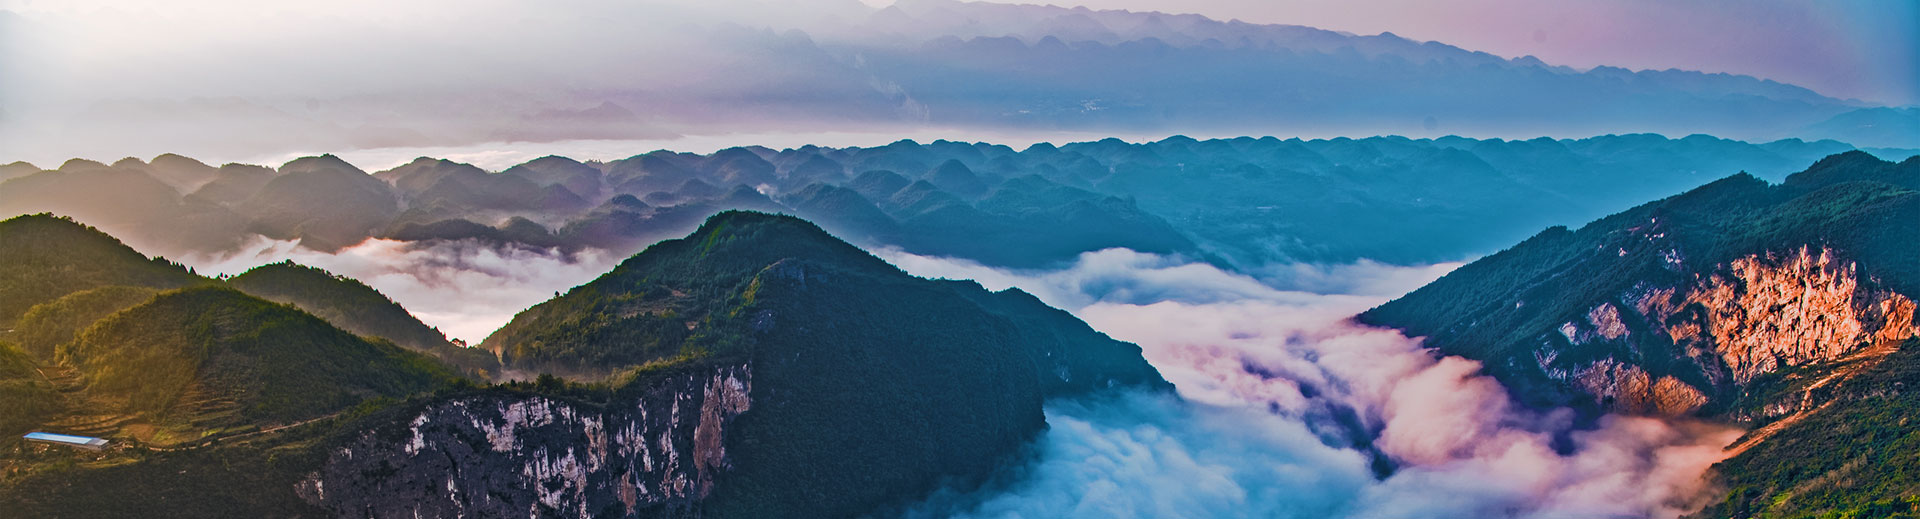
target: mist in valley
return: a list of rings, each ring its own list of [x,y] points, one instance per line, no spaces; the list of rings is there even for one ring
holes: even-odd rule
[[[920,517],[1162,517],[1172,515],[1268,517],[1557,517],[1578,516],[1677,517],[1699,506],[1707,470],[1743,430],[1689,419],[1608,416],[1578,424],[1571,409],[1535,410],[1511,404],[1506,390],[1468,359],[1439,356],[1397,331],[1355,324],[1351,316],[1426,283],[1458,266],[1276,265],[1263,270],[1341,274],[1347,291],[1329,291],[1324,276],[1276,285],[1211,267],[1117,249],[1086,254],[1070,268],[1056,271],[1005,271],[964,261],[882,252],[914,275],[978,279],[990,289],[1019,288],[1073,313],[1104,333],[1142,345],[1145,356],[1178,388],[1178,398],[1134,394],[1049,405],[1049,429],[1033,459],[995,486],[971,493],[942,493],[907,514]]]

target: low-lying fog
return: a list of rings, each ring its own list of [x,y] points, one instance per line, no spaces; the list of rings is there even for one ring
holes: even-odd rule
[[[591,248],[570,255],[554,249],[493,247],[469,241],[442,241],[423,243],[373,239],[331,254],[301,247],[294,241],[278,241],[259,237],[236,253],[217,257],[189,256],[179,260],[204,275],[237,275],[259,265],[288,260],[357,279],[393,299],[425,323],[452,337],[476,344],[509,321],[517,313],[613,269],[622,258]]]
[[[1100,331],[1141,345],[1147,358],[1178,388],[1179,399],[1132,394],[1102,401],[1053,403],[1039,455],[1013,481],[966,495],[940,494],[913,512],[926,517],[1673,517],[1691,508],[1703,485],[1702,474],[1742,431],[1712,424],[1605,416],[1593,430],[1575,430],[1570,412],[1538,412],[1511,406],[1497,381],[1478,374],[1478,363],[1455,357],[1438,358],[1398,332],[1355,325],[1348,318],[1443,275],[1459,264],[1399,267],[1367,263],[1331,267],[1292,265],[1261,269],[1262,281],[1207,266],[1121,250],[1084,254],[1072,268],[1050,272],[1005,272],[964,262],[883,252],[883,256],[918,276],[975,278],[992,289],[1018,287],[1074,313]]]

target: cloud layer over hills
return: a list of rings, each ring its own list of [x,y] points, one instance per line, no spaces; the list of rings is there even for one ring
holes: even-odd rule
[[[1536,412],[1511,406],[1501,385],[1478,372],[1479,364],[1456,357],[1438,358],[1398,332],[1355,325],[1347,317],[1387,298],[1278,290],[1244,276],[1119,250],[1085,255],[1072,268],[1058,271],[1003,271],[951,260],[892,253],[884,256],[918,275],[977,277],[990,288],[1018,286],[1067,309],[1117,338],[1141,344],[1148,359],[1178,387],[1182,399],[1128,396],[1105,400],[1057,402],[1049,409],[1050,430],[1041,442],[1037,458],[1000,485],[970,494],[939,494],[908,514],[930,517],[1157,517],[1190,515],[1228,517],[1458,517],[1679,516],[1706,485],[1702,475],[1741,431],[1702,423],[1613,416],[1576,428],[1569,412]],[[1371,268],[1373,279],[1406,290],[1446,268]]]

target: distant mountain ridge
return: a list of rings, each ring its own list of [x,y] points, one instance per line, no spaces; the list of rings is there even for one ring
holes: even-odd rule
[[[901,141],[871,148],[731,148],[707,155],[657,151],[603,163],[548,156],[496,172],[450,161],[423,158],[371,176],[335,157],[304,158],[280,169],[231,164],[216,169],[176,156],[102,164],[76,160],[50,171],[16,164],[22,176],[0,184],[0,214],[60,210],[171,256],[220,254],[259,234],[327,252],[374,237],[412,242],[475,240],[499,246],[571,250],[591,247],[624,254],[692,230],[706,217],[728,209],[780,212],[808,218],[857,243],[1025,269],[1066,263],[1081,253],[1116,247],[1250,268],[1275,262],[1351,262],[1362,258],[1391,263],[1432,263],[1485,253],[1547,225],[1579,222],[1743,170],[1775,180],[1821,157],[1855,148],[1842,142],[1786,140],[1755,144],[1703,136],[1612,135],[1585,139],[1316,139],[1241,138],[1200,140],[1179,136],[1140,144],[1114,139],[1016,149],[987,143]],[[304,212],[285,209],[321,200],[326,207]],[[1903,158],[1914,150],[1876,149],[1876,153]]]
[[[1603,65],[1583,72],[1568,67],[1549,65],[1532,56],[1505,58],[1440,42],[1410,40],[1388,32],[1375,35],[1360,35],[1299,25],[1250,23],[1237,20],[1220,21],[1200,14],[1172,14],[1149,11],[1105,10],[1047,5],[949,0],[902,0],[882,9],[863,24],[871,33],[918,40],[931,45],[994,44],[1012,48],[1003,38],[1013,38],[1028,49],[1053,50],[1094,43],[1110,47],[1131,43],[1143,47],[1234,49],[1330,54],[1352,52],[1370,58],[1392,57],[1413,64],[1493,65],[1504,68],[1535,69],[1566,75],[1581,74],[1707,91],[1726,88],[1726,93],[1760,96],[1778,100],[1817,103],[1835,101],[1805,88],[1747,76],[1674,69],[1637,71]]]
[[[941,0],[908,0],[893,4],[846,27],[809,30],[821,51],[854,63],[849,72],[869,75],[884,83],[901,111],[931,124],[1101,131],[1232,131],[1259,134],[1430,134],[1436,130],[1464,134],[1509,135],[1519,131],[1566,135],[1634,132],[1705,133],[1746,139],[1833,138],[1839,135],[1811,124],[1872,105],[1830,98],[1802,87],[1747,76],[1684,70],[1631,70],[1606,65],[1583,71],[1544,63],[1531,55],[1510,59],[1436,42],[1412,41],[1393,34],[1357,35],[1302,26],[1220,21],[1199,15]],[[1915,147],[1920,141],[1874,139],[1874,146]],[[981,84],[993,84],[992,95],[982,95]]]
[[[128,120],[94,136],[111,152],[148,154],[184,150],[233,156],[276,156],[299,150],[471,146],[494,142],[660,139],[683,135],[825,132],[871,133],[903,128],[953,128],[976,135],[1070,131],[1101,134],[1396,135],[1592,135],[1650,132],[1672,135],[1707,134],[1753,141],[1838,139],[1869,147],[1920,148],[1914,133],[1867,128],[1851,123],[1894,107],[1828,97],[1800,86],[1713,71],[1634,70],[1605,66],[1580,71],[1528,56],[1506,57],[1388,34],[1358,35],[1307,27],[1216,20],[1198,15],[933,0],[910,0],[875,9],[853,1],[825,3],[806,15],[752,21],[698,16],[659,30],[679,36],[675,47],[702,49],[698,54],[605,44],[577,50],[600,64],[579,70],[606,70],[644,62],[659,70],[703,70],[703,74],[511,77],[463,82],[449,90],[394,88],[341,97],[261,96],[198,100],[117,101]],[[73,145],[22,132],[16,152],[0,143],[0,159],[52,160],[37,154]],[[605,17],[563,25],[581,33],[606,33],[630,27]],[[204,112],[228,115],[234,125],[190,123],[187,114]],[[392,114],[371,126],[362,119],[372,114]],[[533,34],[567,29],[528,27]],[[109,112],[94,124],[115,122]]]

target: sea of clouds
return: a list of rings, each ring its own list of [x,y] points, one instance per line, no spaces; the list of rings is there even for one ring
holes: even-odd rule
[[[520,312],[611,270],[623,258],[594,248],[575,252],[519,246],[505,247],[468,240],[420,242],[372,239],[331,254],[299,246],[296,242],[257,238],[236,252],[184,257],[180,261],[204,275],[237,275],[257,266],[288,260],[357,279],[394,300],[425,323],[450,336],[476,345]]]
[[[1147,358],[1177,387],[1177,395],[1129,394],[1049,404],[1049,424],[1035,458],[1009,479],[972,492],[944,492],[913,510],[909,516],[1030,517],[1673,517],[1695,508],[1709,483],[1702,475],[1742,431],[1700,422],[1615,416],[1577,427],[1571,411],[1536,411],[1511,404],[1503,387],[1468,359],[1438,356],[1396,331],[1358,325],[1350,317],[1443,275],[1458,264],[1404,267],[1368,263],[1340,266],[1284,266],[1262,270],[1263,281],[1200,264],[1122,250],[1088,253],[1064,270],[1025,272],[991,269],[974,263],[885,251],[880,255],[918,276],[975,279],[992,289],[1017,287],[1072,312],[1105,334],[1141,345]]]

